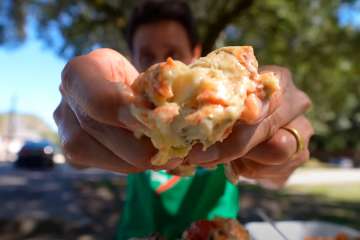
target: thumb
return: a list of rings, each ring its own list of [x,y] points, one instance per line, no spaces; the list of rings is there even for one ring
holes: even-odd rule
[[[129,105],[133,100],[134,96],[131,85],[134,80],[138,75],[136,69],[128,62],[126,58],[116,51],[109,49],[98,49],[86,55],[75,58],[69,62],[63,70],[61,88],[63,94],[72,109],[79,109],[93,119],[99,122],[115,126],[121,126],[122,122],[119,118],[119,111],[126,112]]]

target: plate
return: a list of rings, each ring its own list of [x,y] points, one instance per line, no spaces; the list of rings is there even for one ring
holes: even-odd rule
[[[304,240],[305,237],[314,236],[334,237],[341,232],[346,234],[350,237],[360,236],[360,232],[354,229],[344,226],[336,224],[326,222],[318,221],[280,221],[275,223],[276,225],[283,234],[290,240]],[[252,240],[282,240],[281,236],[266,222],[252,222],[245,224],[245,226],[249,232],[252,237]]]

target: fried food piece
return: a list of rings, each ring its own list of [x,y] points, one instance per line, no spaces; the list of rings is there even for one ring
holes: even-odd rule
[[[258,64],[253,52],[253,48],[249,46],[241,46],[239,47],[225,47],[214,51],[190,65],[186,65],[170,58],[165,62],[154,65],[137,78],[132,87],[138,100],[131,106],[131,114],[146,127],[137,130],[136,136],[145,135],[150,138],[153,144],[159,151],[151,160],[152,165],[162,165],[174,158],[185,158],[194,144],[201,143],[204,150],[216,142],[221,142],[231,134],[234,124],[238,121],[252,123],[259,119],[262,109],[262,103],[280,88],[278,79],[272,72],[258,73]]]
[[[309,236],[304,238],[304,240],[360,240],[360,236],[356,237],[350,237],[345,233],[338,233],[336,236],[332,237],[324,237],[316,236],[318,237],[313,236]]]
[[[201,220],[194,223],[183,233],[182,240],[249,240],[250,238],[249,234],[245,228],[235,219],[216,218],[212,221],[206,220]]]

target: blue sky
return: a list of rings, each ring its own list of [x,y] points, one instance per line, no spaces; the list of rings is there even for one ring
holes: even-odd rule
[[[0,67],[1,77],[0,112],[4,112],[9,110],[13,96],[16,96],[16,110],[23,113],[29,113],[36,114],[44,120],[55,130],[55,124],[52,119],[52,113],[60,99],[60,95],[58,91],[58,86],[60,82],[60,76],[62,68],[65,64],[65,60],[61,59],[55,55],[54,51],[45,47],[43,43],[31,37],[26,43],[17,48],[11,49],[0,48]]]
[[[31,26],[28,28],[30,37],[24,44],[17,48],[11,49],[6,49],[0,46],[0,71],[1,75],[0,82],[1,91],[0,100],[0,112],[7,112],[10,107],[11,99],[16,95],[16,108],[18,112],[35,114],[44,120],[55,130],[56,128],[52,118],[52,113],[60,99],[60,95],[58,91],[58,86],[60,82],[60,73],[66,61],[58,57],[53,50],[45,47],[44,43],[34,37],[33,29]],[[359,9],[359,5],[357,11],[345,6],[339,10],[340,19],[342,24],[354,24],[360,26],[360,18]],[[356,4],[360,5],[360,1]]]
[[[346,24],[357,26],[359,29],[360,25],[360,0],[359,0],[352,6],[348,4],[345,4],[341,7],[340,8],[338,14],[339,12],[339,16],[340,22],[341,24],[348,25]]]

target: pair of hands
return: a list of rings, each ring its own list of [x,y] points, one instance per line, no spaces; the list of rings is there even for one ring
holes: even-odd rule
[[[172,169],[182,162],[174,160],[159,168],[151,165],[150,159],[157,151],[148,138],[144,137],[140,139],[135,138],[131,130],[140,127],[137,122],[130,114],[128,106],[135,99],[130,86],[138,74],[134,67],[121,55],[115,51],[108,49],[98,49],[87,55],[77,57],[70,61],[63,70],[60,88],[62,99],[54,114],[54,118],[58,126],[61,143],[67,161],[72,165],[79,168],[94,167],[124,173],[140,172],[149,169],[157,170],[162,169]],[[275,66],[266,66],[261,71],[272,71],[279,76],[282,92],[275,95],[264,105],[263,116],[257,123],[251,125],[240,123],[235,126],[232,133],[224,142],[215,144],[206,151],[202,151],[200,147],[196,145],[185,160],[190,163],[210,167],[220,163],[231,163],[237,174],[263,182],[278,186],[282,185],[296,168],[309,158],[308,143],[313,131],[310,122],[302,115],[310,105],[310,99],[293,84],[290,72],[287,69]],[[292,127],[298,130],[305,142],[305,149],[292,157],[296,150],[297,142],[292,134],[281,128],[285,126]]]

